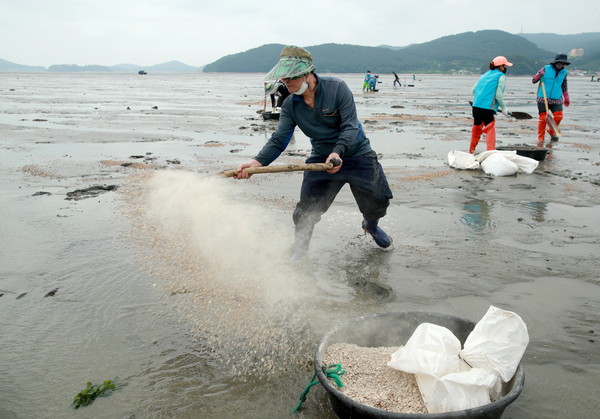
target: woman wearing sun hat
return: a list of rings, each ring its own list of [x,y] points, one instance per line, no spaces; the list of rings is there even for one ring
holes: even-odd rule
[[[281,79],[292,94],[284,101],[276,130],[255,158],[238,166],[236,178],[247,178],[251,177],[242,169],[269,165],[286,149],[297,125],[310,139],[312,151],[307,163],[329,162],[336,159],[341,163],[326,172],[305,171],[299,200],[293,214],[295,229],[295,239],[291,260],[299,260],[306,256],[315,225],[327,210],[342,187],[348,183],[363,217],[362,228],[373,237],[378,246],[386,248],[392,244],[392,240],[378,225],[379,219],[385,216],[392,194],[382,168],[358,119],[353,95],[344,81],[334,77],[316,75],[311,54],[305,49],[295,46],[283,47],[278,64],[265,76],[265,80]]]
[[[483,132],[486,134],[486,150],[495,150],[496,141],[495,124],[495,115],[499,108],[504,114],[508,114],[507,108],[504,102],[503,95],[505,90],[506,82],[505,74],[508,67],[513,65],[503,56],[497,56],[490,62],[488,71],[481,76],[473,88],[474,97],[472,107],[473,122],[471,140],[469,149],[469,153],[473,154]]]
[[[570,99],[568,91],[567,73],[566,66],[570,64],[567,59],[567,54],[557,54],[554,60],[540,69],[533,77],[532,82],[535,84],[541,80],[543,82],[549,110],[552,112],[552,116],[557,127],[563,119],[563,103],[566,108],[570,105]],[[544,100],[544,91],[541,87],[541,82],[537,94],[537,104],[539,113],[538,128],[538,142],[543,144],[546,130],[546,119],[547,115],[546,106]],[[553,141],[558,139],[555,132],[550,129],[548,131]]]

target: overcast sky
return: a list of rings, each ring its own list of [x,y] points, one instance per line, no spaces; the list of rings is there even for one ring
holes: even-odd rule
[[[427,42],[443,36],[487,29],[497,29],[512,33],[548,33],[571,34],[600,31],[600,0],[548,0],[538,1],[516,0],[489,1],[483,0],[300,0],[296,1],[280,0],[65,0],[0,0],[0,58],[19,64],[49,66],[54,64],[109,65],[128,63],[146,66],[177,60],[193,66],[207,65],[223,56],[238,53],[270,43],[289,44],[305,46],[333,43],[373,46],[384,44],[398,46]]]

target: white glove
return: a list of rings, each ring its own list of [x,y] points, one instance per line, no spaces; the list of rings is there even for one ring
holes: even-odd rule
[[[507,116],[511,113],[507,110],[509,109],[502,109],[501,113],[502,112],[505,116]]]

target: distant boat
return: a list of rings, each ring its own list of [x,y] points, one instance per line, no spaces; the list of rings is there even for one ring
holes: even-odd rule
[[[138,71],[138,74],[141,75],[146,75],[147,73],[146,71],[142,70]]]

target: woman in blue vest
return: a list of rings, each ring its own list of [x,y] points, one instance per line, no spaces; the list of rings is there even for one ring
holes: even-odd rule
[[[377,91],[378,91],[377,86],[379,75],[373,75],[369,81],[369,92],[373,93]]]
[[[541,80],[544,84],[549,109],[552,113],[553,118],[558,126],[563,118],[563,102],[565,107],[570,106],[570,100],[568,91],[567,74],[566,66],[570,64],[567,60],[567,54],[558,54],[551,63],[541,68],[533,77],[532,81],[534,84]],[[547,115],[541,83],[537,93],[537,104],[539,113],[538,128],[538,142],[543,144],[546,130],[546,119]],[[552,141],[559,139],[555,132],[550,129],[547,129]]]
[[[495,126],[495,115],[499,108],[503,114],[508,114],[508,111],[504,103],[503,96],[505,90],[506,82],[505,74],[508,67],[513,65],[503,56],[497,56],[490,62],[488,71],[481,76],[473,88],[474,95],[472,109],[473,118],[472,135],[469,149],[469,153],[473,154],[482,134],[486,133],[486,150],[495,150],[496,141]]]

